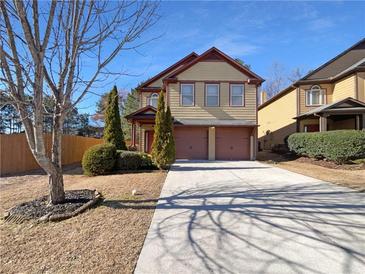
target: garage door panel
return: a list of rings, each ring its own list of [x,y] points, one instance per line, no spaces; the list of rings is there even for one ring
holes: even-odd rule
[[[208,128],[184,127],[177,127],[174,129],[176,152],[176,159],[208,159]]]
[[[216,160],[250,160],[250,138],[251,128],[232,128],[226,127],[228,128],[216,128]]]

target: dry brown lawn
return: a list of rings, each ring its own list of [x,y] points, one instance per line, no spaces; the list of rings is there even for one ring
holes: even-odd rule
[[[137,207],[126,207],[125,200],[135,199],[142,200],[155,199],[159,197],[166,173],[158,171],[142,173],[119,174],[115,175],[91,177],[82,176],[79,168],[65,174],[65,188],[69,190],[74,189],[96,189],[102,193],[106,200],[101,205],[73,218],[61,222],[41,224],[37,225],[31,222],[20,224],[11,224],[0,220],[0,273],[7,273],[132,273],[142,246],[153,215],[155,202],[139,202]],[[5,210],[19,203],[31,200],[47,193],[47,178],[43,175],[29,175],[12,177],[0,178],[0,214],[4,214]],[[140,196],[131,196],[131,191],[136,188],[141,194]]]
[[[320,161],[314,161],[308,158],[288,159],[281,155],[269,152],[259,152],[258,156],[258,160],[272,165],[308,176],[329,182],[348,187],[356,189],[360,191],[365,191],[365,170],[362,165],[347,165],[339,166],[334,164],[328,163],[327,164]]]

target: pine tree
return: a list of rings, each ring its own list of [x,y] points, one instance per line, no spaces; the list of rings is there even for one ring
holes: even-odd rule
[[[105,116],[104,139],[107,143],[111,143],[115,145],[117,149],[122,150],[127,150],[121,125],[121,120],[119,110],[119,99],[117,89],[115,85],[113,89],[109,94],[107,106],[105,112]]]

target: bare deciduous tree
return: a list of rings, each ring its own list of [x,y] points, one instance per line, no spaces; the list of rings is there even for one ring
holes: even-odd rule
[[[0,0],[0,7],[0,81],[0,90],[10,98],[10,102],[18,111],[25,129],[28,144],[36,160],[49,176],[50,203],[55,204],[63,202],[65,198],[63,181],[61,152],[62,146],[61,142],[63,123],[68,112],[74,108],[96,84],[105,81],[108,77],[120,75],[122,71],[109,71],[110,64],[120,56],[121,51],[135,49],[149,40],[140,41],[141,35],[155,23],[158,18],[156,11],[158,6],[157,2],[129,1],[88,1],[84,0],[40,2],[36,0],[30,1],[12,1]],[[52,152],[50,158],[46,152],[43,131],[44,101],[45,95],[50,95],[54,102],[52,140]]]
[[[274,62],[269,69],[269,76],[265,83],[263,88],[266,92],[268,96],[269,99],[291,84],[295,82],[301,78],[303,74],[300,68],[296,68],[292,70],[292,72],[288,74],[284,66],[278,62]]]

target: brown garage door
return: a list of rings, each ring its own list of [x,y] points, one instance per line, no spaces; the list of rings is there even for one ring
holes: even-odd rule
[[[250,160],[250,138],[251,128],[242,128],[216,127],[216,160]]]
[[[174,130],[176,150],[176,159],[208,159],[208,128],[190,127],[176,127]]]

